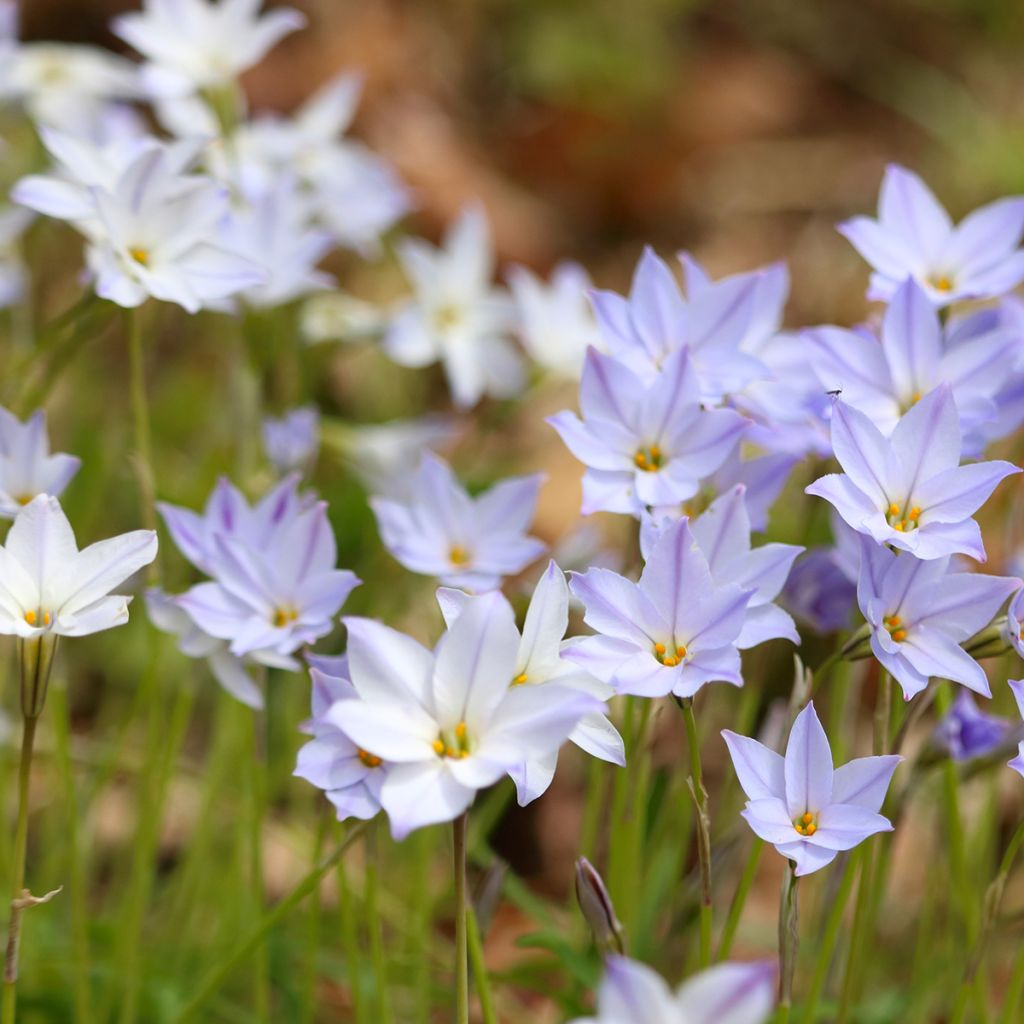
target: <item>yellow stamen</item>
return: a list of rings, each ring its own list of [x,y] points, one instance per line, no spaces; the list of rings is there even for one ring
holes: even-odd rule
[[[898,627],[901,623],[901,618],[897,615],[892,615],[883,618],[883,623],[891,627]]]
[[[361,763],[368,768],[378,768],[382,763],[382,759],[361,748],[357,749],[357,756]]]
[[[25,612],[24,616],[25,620],[29,625],[34,626],[37,620],[37,614],[34,610],[30,610]]]
[[[810,836],[814,835],[817,830],[817,826],[812,822],[806,825],[805,835]]]
[[[906,637],[907,633],[904,629],[896,629],[891,633],[893,641],[899,642],[903,641]]]
[[[134,261],[143,266],[148,267],[150,260],[150,254],[147,249],[140,247],[133,247],[128,249],[128,253]]]
[[[441,755],[445,754],[445,745],[442,740],[438,739],[433,742],[432,746],[436,754]]]
[[[662,465],[662,452],[660,448],[657,444],[653,444],[648,447],[638,449],[633,458],[634,464],[641,470],[647,472],[653,472],[659,470]]]
[[[662,660],[662,664],[668,667],[674,667],[679,664],[679,659],[673,656],[665,656]]]
[[[528,677],[526,673],[521,673],[514,677],[512,681],[512,686],[517,686],[525,684],[528,681]]]
[[[889,516],[897,516],[901,514],[900,506],[895,503],[891,503],[889,507],[888,512]]]
[[[49,612],[43,612],[43,622],[45,626],[50,625],[51,621],[51,616]]]
[[[460,752],[456,747],[448,746],[445,751],[446,756],[450,758],[456,758],[460,757]]]
[[[274,614],[273,621],[274,626],[278,628],[282,628],[297,620],[298,616],[298,611],[291,607],[281,607],[276,610]]]
[[[461,740],[465,738],[467,731],[467,727],[465,721],[460,721],[455,727],[455,736]]]
[[[451,547],[449,553],[449,559],[452,564],[458,566],[462,566],[468,564],[470,560],[470,555],[466,548],[457,544]]]
[[[666,646],[661,643],[655,643],[654,648],[656,655],[661,656],[665,654],[666,650]]]
[[[915,523],[920,517],[921,513],[921,509],[915,506],[909,511],[907,518]]]
[[[954,284],[951,278],[945,274],[937,273],[928,276],[928,283],[936,290],[942,292],[949,292],[953,290]]]
[[[808,825],[812,823],[814,819],[813,815],[809,811],[802,816],[801,821],[804,825]]]
[[[677,656],[681,659],[686,657],[687,653],[687,648],[683,645],[679,645],[676,649]]]
[[[905,521],[899,521],[891,525],[893,529],[899,532],[905,532]]]

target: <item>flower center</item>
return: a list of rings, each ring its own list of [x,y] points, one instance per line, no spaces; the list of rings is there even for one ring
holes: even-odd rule
[[[275,610],[272,621],[275,627],[282,628],[287,626],[298,619],[298,611],[292,606],[282,606]]]
[[[917,528],[922,511],[918,506],[902,507],[894,502],[887,507],[886,514],[888,524],[895,530],[899,532],[906,532]]]
[[[148,267],[150,260],[150,254],[148,250],[142,247],[130,247],[128,251],[129,256],[137,263],[144,267]]]
[[[794,820],[793,824],[797,833],[802,836],[813,836],[817,830],[817,823],[816,816],[810,812],[807,812],[800,817]]]
[[[27,610],[24,614],[24,620],[31,626],[35,627],[41,621],[42,627],[48,627],[52,622],[50,611],[45,611]]]
[[[659,643],[654,643],[654,655],[657,661],[667,667],[674,667],[680,664],[687,657],[687,648],[683,645],[677,645],[673,653],[669,651],[665,644]]]
[[[633,461],[637,468],[646,472],[653,472],[658,470],[662,467],[663,459],[663,455],[660,448],[656,443],[649,446],[639,448],[635,454]]]
[[[515,686],[520,686],[526,684],[528,681],[528,675],[524,672],[514,676],[510,685]]]
[[[433,749],[438,756],[453,759],[463,759],[470,756],[470,739],[465,721],[460,721],[453,729],[442,731],[433,743]]]
[[[907,632],[899,615],[892,614],[883,618],[883,624],[890,634],[895,642],[903,642],[906,638]]]
[[[950,275],[939,272],[929,274],[926,280],[929,285],[937,291],[944,293],[948,293],[952,291],[954,287],[954,282]]]
[[[467,548],[459,544],[451,545],[449,552],[449,559],[452,564],[456,566],[464,566],[470,563],[472,557]]]
[[[452,303],[441,304],[434,312],[433,324],[436,331],[440,333],[446,333],[457,327],[463,319],[462,313],[458,306]]]
[[[380,767],[382,763],[382,759],[361,748],[357,749],[357,756],[360,762],[365,766],[369,768],[375,768]]]

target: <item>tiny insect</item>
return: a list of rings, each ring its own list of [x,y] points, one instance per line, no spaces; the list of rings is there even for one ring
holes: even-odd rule
[[[839,397],[842,393],[842,388],[835,388],[837,389],[828,390],[824,393],[830,397],[835,398]]]

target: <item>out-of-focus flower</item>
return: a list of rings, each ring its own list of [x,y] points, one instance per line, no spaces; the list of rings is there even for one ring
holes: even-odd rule
[[[1024,227],[1024,197],[1005,198],[981,207],[954,226],[948,214],[918,175],[898,165],[889,165],[882,182],[877,220],[860,215],[837,226],[873,268],[868,298],[888,300],[908,276],[915,278],[935,305],[942,306],[962,300],[998,297],[1013,289],[1024,277],[1024,253],[1018,249]]]
[[[592,568],[582,575],[573,575],[569,586],[586,608],[584,621],[599,634],[573,640],[564,655],[622,693],[653,697],[671,694],[689,699],[706,683],[720,681],[742,686],[738,640],[743,630],[747,607],[754,593],[734,583],[717,585],[685,519],[668,526],[651,549],[638,584],[606,569]]]
[[[388,768],[382,760],[357,746],[333,721],[329,712],[338,701],[358,699],[358,694],[347,673],[347,660],[331,674],[311,666],[312,692],[312,717],[307,727],[314,737],[300,749],[294,774],[322,790],[336,809],[338,820],[353,818],[367,820],[374,817],[381,808],[380,794]]]
[[[425,452],[449,444],[455,437],[459,428],[453,418],[441,415],[427,415],[413,420],[392,422],[375,425],[354,425],[334,420],[325,421],[323,425],[324,442],[340,451],[343,457],[363,483],[374,495],[398,501],[412,500],[413,484]]]
[[[23,296],[26,276],[18,244],[22,235],[32,220],[32,214],[27,210],[4,206],[0,206],[0,309],[6,308],[19,302]]]
[[[579,857],[575,863],[575,893],[582,913],[591,930],[598,948],[604,951],[617,950],[621,953],[623,949],[623,928],[617,917],[613,903],[601,876],[586,857]]]
[[[317,269],[317,265],[334,245],[330,233],[312,226],[312,211],[309,199],[298,191],[294,179],[283,174],[272,188],[255,196],[240,208],[236,208],[229,221],[225,239],[230,248],[246,257],[263,272],[263,280],[239,293],[246,303],[258,309],[266,309],[284,305],[311,293],[329,288],[335,281],[330,274]]]
[[[306,341],[311,344],[330,341],[357,342],[372,340],[383,336],[390,321],[388,311],[369,302],[340,291],[331,291],[312,296],[303,303],[300,320],[301,332]]]
[[[1020,714],[1024,719],[1024,680],[1009,680],[1009,684],[1016,701]],[[1024,777],[1024,741],[1021,741],[1018,748],[1018,755],[1007,764]]]
[[[362,83],[361,75],[345,72],[330,80],[288,118],[276,113],[260,114],[241,125],[231,141],[231,161],[226,161],[225,175],[237,177],[243,191],[249,194],[266,191],[284,174],[295,175],[308,195],[319,221],[339,244],[369,255],[377,251],[381,235],[410,209],[410,195],[390,165],[346,134],[358,104]]]
[[[1005,380],[1005,368],[1014,364],[1022,340],[1013,331],[995,328],[948,347],[938,314],[922,287],[911,277],[895,292],[882,320],[880,340],[863,331],[852,331],[834,327],[821,327],[804,332],[810,344],[807,353],[823,388],[842,391],[842,401],[868,415],[884,434],[890,434],[903,414],[941,383],[949,385],[965,434],[973,424],[996,417],[995,397]]]
[[[189,657],[206,660],[215,679],[234,698],[254,709],[261,709],[264,705],[263,693],[247,669],[244,661],[230,652],[228,642],[209,635],[198,627],[176,598],[154,587],[145,593],[146,608],[151,622],[160,630],[177,637],[179,651]],[[287,663],[279,663],[278,667],[289,667]]]
[[[141,529],[93,544],[79,551],[71,526],[56,497],[40,493],[19,512],[0,551],[0,633],[13,634],[28,640],[46,635],[82,636],[127,623],[130,598],[109,592],[157,556],[157,538],[155,532]]]
[[[609,353],[647,381],[657,375],[672,355],[682,349],[688,352],[697,377],[700,395],[705,401],[718,402],[725,396],[739,391],[749,382],[767,374],[762,362],[740,349],[751,328],[759,281],[758,274],[737,275],[712,284],[705,278],[701,286],[691,293],[689,303],[682,295],[671,269],[650,249],[646,249],[637,266],[628,299],[607,290],[591,293],[603,341]]]
[[[3,27],[0,33],[0,99],[20,104],[32,119],[39,124],[62,127],[81,133],[88,132],[112,102],[137,98],[140,93],[137,68],[129,61],[97,47],[49,42],[17,42],[17,4],[5,1],[0,6]]]
[[[596,1016],[576,1019],[572,1024],[728,1024],[762,1024],[768,1020],[774,1005],[777,970],[776,961],[760,961],[748,963],[731,962],[718,964],[695,975],[673,992],[659,975],[646,965],[619,955],[611,955],[606,962],[606,971],[598,992]]]
[[[1013,598],[1008,606],[1006,627],[1007,631],[1007,638],[1010,644],[1020,657],[1024,658],[1024,586]]]
[[[320,442],[320,418],[318,409],[314,406],[304,406],[290,411],[280,418],[267,417],[263,420],[262,427],[264,447],[268,457],[278,471],[282,474],[298,471],[308,471],[316,459]]]
[[[38,495],[43,494],[59,497],[80,467],[82,461],[74,456],[62,453],[50,454],[45,412],[38,410],[24,424],[7,410],[0,406],[0,518],[12,519]]]
[[[550,283],[545,283],[524,266],[514,266],[506,275],[519,311],[521,340],[530,357],[539,365],[557,374],[578,379],[588,347],[601,348],[601,337],[588,297],[591,281],[585,270],[576,263],[562,262],[553,269]]]
[[[120,14],[111,23],[113,31],[150,62],[143,68],[143,79],[149,91],[156,95],[182,95],[197,90],[218,88],[231,83],[244,71],[258,63],[281,38],[305,25],[307,19],[297,10],[281,7],[260,16],[261,0],[143,0],[143,11]]]
[[[546,550],[543,542],[526,534],[534,514],[538,492],[544,477],[536,475],[501,480],[482,495],[471,497],[458,481],[447,463],[430,452],[423,456],[408,502],[376,497],[371,500],[383,542],[394,557],[410,571],[439,578],[445,584],[478,592],[499,588],[502,578],[522,571]]]
[[[568,687],[590,695],[599,701],[607,701],[616,691],[562,656],[563,640],[568,624],[569,595],[563,571],[552,561],[535,588],[527,611],[510,686],[544,686],[555,683],[559,688]],[[603,711],[594,711],[584,716],[569,735],[568,739],[587,753],[620,766],[626,764],[623,740]],[[510,773],[516,785],[520,804],[524,805],[543,794],[551,784],[557,764],[558,750],[553,749],[540,759],[525,761]],[[461,591],[441,589],[437,595],[449,629],[472,598]]]
[[[725,729],[722,733],[728,746],[739,782],[749,800],[742,815],[758,837],[775,846],[779,853],[796,863],[796,876],[809,874],[829,864],[839,852],[851,849],[873,834],[893,830],[890,822],[878,813],[900,756],[892,755],[860,758],[834,770],[829,742],[811,701],[795,719],[784,757],[758,742]]]
[[[349,673],[359,699],[337,701],[325,716],[360,748],[390,765],[379,796],[398,840],[419,827],[455,819],[469,807],[477,791],[491,785],[526,762],[543,760],[562,744],[583,717],[604,707],[584,692],[554,683],[543,686],[511,686],[521,641],[510,606],[498,593],[471,598],[432,652],[406,636],[371,620],[347,618]]]
[[[856,581],[850,579],[839,563],[834,548],[821,547],[808,550],[805,555],[797,559],[788,577],[780,601],[800,620],[807,623],[820,633],[836,632],[849,626],[856,601]]]
[[[567,410],[548,418],[574,455],[588,467],[583,482],[583,515],[603,510],[639,516],[646,506],[661,507],[683,502],[699,493],[700,481],[716,471],[736,447],[749,422],[730,409],[703,409],[697,376],[685,350],[673,352],[659,375],[647,383],[613,358],[591,349],[586,357],[580,388],[582,419]]]
[[[416,295],[396,314],[384,339],[384,351],[398,363],[409,366],[423,366],[441,360],[455,405],[465,408],[472,406],[485,394],[506,398],[520,391],[524,380],[521,362],[508,337],[514,323],[514,307],[507,293],[491,284],[495,258],[484,213],[480,207],[468,207],[449,229],[440,249],[418,239],[404,239],[399,248],[400,260]]]
[[[773,602],[782,589],[794,560],[805,549],[794,545],[771,543],[752,549],[750,520],[747,514],[744,485],[737,485],[717,499],[699,516],[689,521],[693,539],[706,559],[712,578],[717,585],[736,584],[751,593],[742,630],[735,643],[741,651],[771,639],[786,638],[799,645],[800,639],[791,616]],[[659,537],[670,524],[670,520],[648,516],[643,520],[641,528],[641,549],[645,559],[652,553]]]
[[[255,550],[266,550],[272,545],[274,534],[287,526],[308,503],[297,491],[299,479],[298,474],[292,474],[280,482],[254,505],[250,506],[243,494],[226,478],[219,479],[201,514],[183,507],[161,502],[157,506],[174,543],[190,562],[205,573],[212,574],[217,555],[217,538],[230,537]]]
[[[870,645],[875,658],[901,685],[907,700],[924,689],[932,676],[956,681],[989,698],[991,693],[985,671],[959,645],[990,623],[1002,604],[1021,586],[1021,580],[970,573],[950,572],[950,558],[924,560],[898,555],[862,536],[861,566],[858,587],[858,603],[871,629]]]
[[[887,439],[868,415],[838,399],[834,404],[831,432],[834,453],[844,472],[819,478],[805,490],[830,502],[852,529],[923,559],[932,559],[963,552],[983,562],[986,557],[978,523],[970,517],[986,500],[1001,480],[1020,469],[1005,461],[989,461],[960,466],[961,435],[956,405],[948,385],[942,384],[911,407]]]
[[[155,142],[129,143],[124,150],[118,146],[113,164],[89,167],[90,176],[107,176],[116,171],[116,178],[109,188],[78,175],[72,182],[36,177],[22,180],[11,194],[16,201],[54,217],[68,220],[88,238],[87,259],[98,295],[126,307],[137,307],[149,297],[176,303],[191,313],[221,302],[228,297],[265,282],[266,271],[232,248],[227,237],[228,193],[207,176],[182,174],[183,160],[195,155],[194,145],[164,146]],[[56,140],[62,164],[72,160],[67,138],[50,134],[48,142]],[[89,153],[87,145],[74,145],[74,152]]]
[[[936,727],[935,740],[956,761],[960,762],[988,755],[1005,743],[1012,729],[1012,723],[1004,718],[986,713],[980,710],[968,690],[960,690],[952,706]]]
[[[335,569],[337,555],[335,539],[326,515],[326,503],[320,502],[295,514],[270,534],[269,542],[259,549],[232,535],[216,534],[208,568],[214,581],[199,583],[177,599],[199,628],[212,636],[229,641],[231,654],[258,658],[266,651],[282,660],[331,631],[334,619],[347,597],[360,582],[352,571]]]

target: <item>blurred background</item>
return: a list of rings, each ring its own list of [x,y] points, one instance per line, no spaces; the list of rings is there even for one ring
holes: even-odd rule
[[[392,163],[415,193],[407,230],[435,240],[463,205],[481,199],[491,221],[501,264],[520,262],[545,273],[561,258],[583,262],[599,286],[627,289],[632,268],[646,243],[664,256],[687,249],[717,275],[787,261],[793,277],[789,325],[864,319],[867,267],[833,228],[851,213],[873,211],[884,164],[897,160],[921,172],[955,217],[1000,194],[1024,191],[1024,6],[1016,0],[293,0],[311,26],[281,43],[244,81],[252,108],[289,111],[343,67],[361,68],[367,82],[353,132]],[[120,1020],[163,1021],[213,953],[235,942],[253,911],[237,893],[244,866],[229,827],[243,786],[235,760],[248,711],[222,698],[203,667],[174,654],[170,639],[152,655],[154,637],[138,602],[130,627],[65,648],[54,728],[68,699],[78,791],[61,764],[42,761],[38,888],[64,876],[62,842],[87,848],[87,898],[96,913],[90,941],[97,984],[107,1004],[96,1020],[116,1019],[116,975],[128,957],[136,1003]],[[554,790],[527,812],[507,811],[508,793],[486,811],[497,824],[489,844],[514,867],[488,936],[488,962],[500,978],[518,983],[508,1018],[558,1021],[594,978],[594,963],[571,963],[572,949],[553,949],[573,981],[559,1004],[539,993],[550,981],[551,949],[578,920],[567,910],[586,768],[570,755]],[[236,327],[217,317],[190,318],[173,308],[150,311],[151,395],[159,497],[195,508],[203,502],[219,473],[234,472],[251,495],[271,482],[237,416]],[[85,460],[66,505],[83,543],[137,525],[126,401],[115,400],[127,378],[118,331],[77,360],[49,403],[55,450],[71,451]],[[465,422],[453,457],[462,476],[477,487],[510,472],[548,471],[536,532],[554,546],[577,525],[580,469],[543,421],[544,415],[575,403],[573,386],[544,382],[521,404],[484,403]],[[370,347],[320,346],[302,352],[296,381],[265,387],[270,406],[284,406],[308,389],[331,421],[377,422],[446,407],[439,372],[393,366]],[[340,561],[368,582],[356,591],[345,610],[382,619],[432,641],[440,630],[430,581],[411,578],[383,552],[360,483],[326,451],[313,483],[330,502]],[[329,818],[322,794],[288,778],[309,698],[305,680],[279,679],[270,752],[278,764],[279,789],[266,827],[266,893],[276,898],[306,870],[312,849],[326,842]],[[316,1020],[352,1020],[352,987],[331,911],[308,913],[273,938],[274,976],[282,997],[282,1021],[305,1019],[308,1005],[322,1008]],[[30,939],[50,954],[29,959],[26,1020],[67,1021],[66,965],[82,946],[64,931],[64,910],[31,921]],[[23,38],[97,43],[123,52],[106,23],[125,0],[32,0],[23,5]],[[67,229],[44,223],[29,238],[45,275],[34,296],[43,319],[75,299],[80,262]],[[773,951],[779,859],[766,857],[736,952],[744,957]],[[344,289],[373,301],[393,298],[404,288],[391,253],[380,262],[339,255],[331,266]],[[902,1005],[891,993],[928,980],[928,970],[952,969],[957,954],[890,974],[863,1020],[884,1022]],[[1012,781],[985,779],[975,793],[975,820],[992,821],[994,837],[1020,809]],[[682,755],[679,725],[667,707],[657,716],[655,782],[677,787]],[[787,694],[793,678],[790,646],[760,650],[753,676],[765,694]],[[927,884],[923,859],[937,853],[922,840],[898,846],[896,891],[913,897]],[[678,971],[685,955],[652,926],[638,951]],[[389,890],[386,870],[382,903],[392,936],[408,939],[401,896]],[[251,1020],[230,998],[246,991],[238,978],[204,1020]],[[870,708],[874,678],[866,665],[855,672],[850,708]],[[187,566],[167,544],[163,553],[169,590],[190,582]],[[435,853],[439,903],[444,903],[444,837],[420,840],[424,859]],[[912,921],[890,921],[892,948],[913,943]],[[1018,486],[1005,485],[989,510],[1003,522]],[[795,540],[798,525],[784,508],[771,539]],[[1007,547],[998,528],[988,533],[993,572]],[[781,505],[802,500],[798,493],[815,467],[804,466]],[[324,907],[345,901],[345,879],[325,887]],[[717,783],[726,773],[722,750],[710,751],[708,769]],[[14,750],[6,749],[2,792],[11,800]],[[732,719],[723,705],[708,715],[706,735]],[[525,953],[516,943],[544,922],[543,937]],[[635,920],[658,920],[650,894]],[[162,752],[160,771],[141,770],[154,748]],[[622,539],[631,524],[607,522],[609,535]],[[536,893],[553,898],[557,916],[537,905]],[[826,649],[805,645],[813,665]],[[159,870],[148,874],[144,858],[152,852]],[[400,979],[414,961],[390,965]],[[856,735],[870,736],[868,711]],[[82,834],[68,837],[78,810]]]

